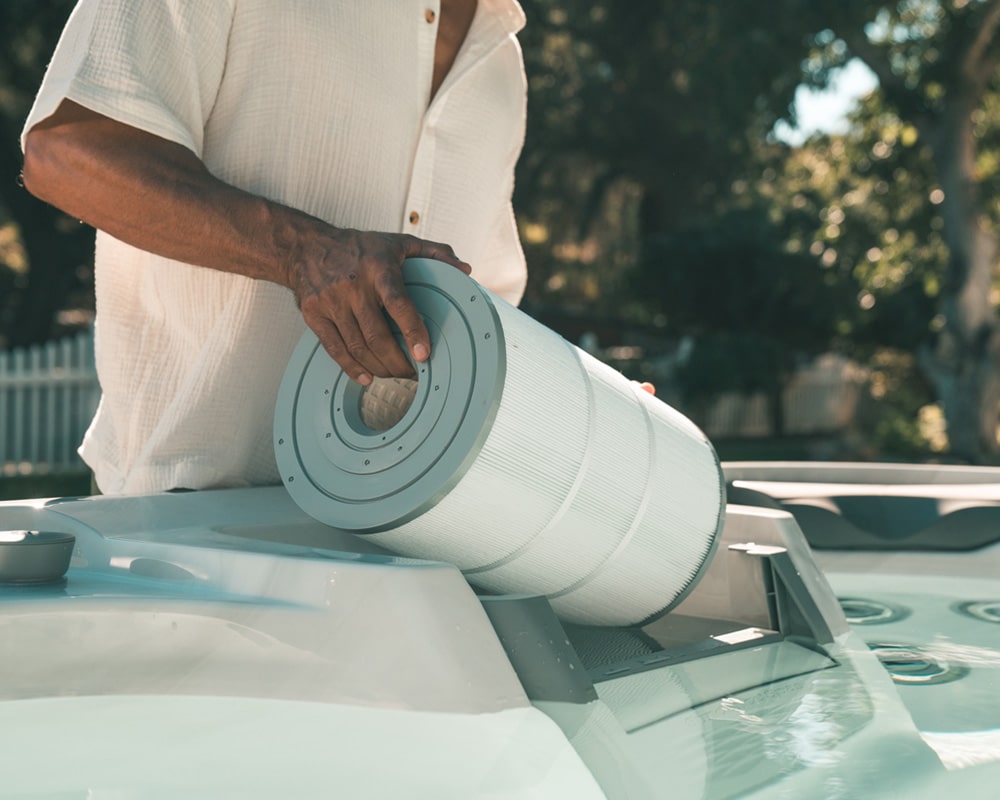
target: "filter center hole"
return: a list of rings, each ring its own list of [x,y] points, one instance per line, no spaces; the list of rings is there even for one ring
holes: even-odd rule
[[[374,378],[373,382],[361,390],[359,401],[359,415],[363,424],[373,432],[382,432],[388,430],[400,422],[412,405],[419,383],[412,379],[388,378]]]

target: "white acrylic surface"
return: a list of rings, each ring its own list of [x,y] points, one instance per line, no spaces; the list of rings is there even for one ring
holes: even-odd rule
[[[605,797],[578,756],[549,717],[532,707],[489,714],[446,714],[325,704],[205,697],[110,696],[16,701],[0,705],[0,751],[3,755],[1,797],[121,799],[126,798],[295,798],[312,797],[427,800],[482,798],[595,800]]]

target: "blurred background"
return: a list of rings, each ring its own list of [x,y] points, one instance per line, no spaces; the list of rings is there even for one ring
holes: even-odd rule
[[[769,0],[633,0],[629,3],[521,0],[529,21],[521,36],[530,88],[528,135],[516,178],[515,207],[531,276],[522,309],[632,378],[655,382],[659,396],[691,417],[709,435],[723,459],[807,459],[1000,463],[1000,340],[997,242],[1000,206],[1000,0]],[[0,498],[85,492],[90,482],[73,452],[96,401],[89,328],[93,314],[91,230],[35,200],[19,184],[19,133],[60,30],[73,6],[72,0],[3,0],[0,22]]]

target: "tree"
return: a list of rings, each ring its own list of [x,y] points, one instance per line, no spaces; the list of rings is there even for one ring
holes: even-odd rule
[[[29,195],[19,183],[22,160],[18,143],[21,129],[60,31],[74,5],[73,0],[5,0],[0,40],[0,218],[0,231],[6,232],[7,247],[0,249],[0,346],[20,346],[44,340],[51,336],[56,313],[64,308],[71,294],[87,287],[93,248],[93,232]]]
[[[624,11],[619,4],[573,0],[525,0],[529,23],[522,36],[530,85],[528,135],[517,177],[515,201],[531,266],[530,302],[548,297],[593,309],[598,302],[619,309],[629,301],[629,270],[639,259],[639,246],[644,241],[729,208],[734,195],[745,190],[755,145],[789,108],[812,42],[793,15],[761,14],[758,5],[727,0],[636,0]],[[632,302],[628,310],[642,317],[644,304]]]
[[[871,396],[876,400],[855,423],[855,430],[867,435],[866,452],[909,458],[942,451],[945,441],[925,423],[935,414],[933,390],[916,364],[915,354],[943,323],[938,311],[940,282],[947,260],[933,164],[914,127],[901,121],[876,91],[862,101],[846,134],[816,135],[799,147],[772,146],[764,154],[765,164],[756,191],[782,209],[796,209],[803,224],[787,238],[786,245],[797,252],[807,252],[819,260],[829,280],[852,297],[841,296],[834,340],[838,349],[868,367]]]
[[[651,306],[665,315],[673,330],[695,338],[694,350],[678,374],[688,402],[708,401],[724,391],[765,392],[769,399],[772,429],[777,436],[784,432],[783,389],[803,357],[824,352],[836,335],[838,324],[852,307],[853,284],[825,266],[818,256],[795,244],[809,234],[813,218],[792,208],[787,214],[775,207],[758,206],[730,211],[722,216],[648,241],[638,286]]]
[[[980,157],[987,138],[995,136],[1000,85],[1000,0],[775,0],[763,16],[756,4],[715,1],[630,4],[629,14],[614,13],[609,5],[558,0],[529,1],[529,70],[534,129],[519,176],[520,211],[552,258],[534,252],[543,279],[558,270],[596,273],[597,286],[617,284],[595,271],[594,249],[566,247],[557,228],[561,223],[571,239],[586,243],[596,217],[607,211],[606,193],[622,179],[631,183],[634,208],[627,219],[637,240],[635,253],[652,240],[731,209],[754,204],[754,147],[787,109],[794,87],[802,81],[822,87],[833,71],[854,56],[864,61],[879,77],[878,116],[904,140],[910,163],[893,167],[903,172],[874,180],[875,187],[932,184],[903,202],[908,219],[940,220],[926,240],[903,236],[898,244],[872,242],[863,252],[910,246],[913,267],[901,281],[879,264],[864,266],[840,245],[823,248],[821,258],[851,257],[858,281],[872,280],[858,301],[860,314],[840,324],[857,335],[907,342],[917,349],[946,412],[952,452],[961,459],[978,460],[996,447],[997,402],[1000,397],[1000,335],[991,297],[997,250],[995,193],[983,191],[983,183],[996,180],[996,159]],[[871,178],[889,163],[875,151],[866,157]],[[905,336],[886,322],[908,318]],[[905,223],[889,218],[886,229],[905,233]],[[830,202],[826,213],[849,215],[849,210]],[[842,228],[840,223],[824,221],[821,227]],[[897,145],[884,139],[877,151]]]
[[[854,302],[837,322],[840,347],[862,362],[884,347],[915,353],[941,323],[938,313],[939,283],[948,258],[940,209],[941,194],[935,181],[933,164],[915,129],[899,119],[877,91],[866,98],[852,116],[850,129],[846,134],[815,136],[799,148],[774,147],[762,156],[766,164],[755,190],[785,211],[794,210],[803,222],[786,243],[794,251],[807,251],[820,260],[834,284],[849,284],[855,293]]]
[[[985,128],[996,127],[995,105],[1000,85],[1000,0],[901,0],[895,3],[833,0],[825,4],[829,31],[826,48],[818,61],[827,66],[842,60],[848,52],[863,60],[879,78],[881,98],[900,121],[907,124],[927,150],[937,186],[923,195],[924,203],[939,206],[942,238],[947,254],[940,279],[937,332],[920,347],[921,361],[944,408],[951,451],[959,458],[979,462],[986,452],[997,452],[997,411],[1000,400],[1000,334],[992,291],[997,259],[996,207],[980,189],[985,180],[996,180],[996,167],[977,158]],[[833,51],[833,41],[845,42],[847,51]],[[866,17],[867,25],[858,26],[858,16]]]

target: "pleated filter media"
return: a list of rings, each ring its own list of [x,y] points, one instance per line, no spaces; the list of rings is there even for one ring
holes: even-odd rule
[[[546,594],[556,612],[568,622],[593,625],[638,625],[667,611],[694,585],[715,549],[725,507],[724,479],[714,449],[694,423],[617,372],[561,338],[452,267],[425,259],[410,259],[403,267],[407,286],[429,329],[432,353],[413,381],[385,379],[364,388],[350,381],[309,332],[300,340],[284,376],[276,408],[274,430],[277,462],[289,494],[305,512],[330,526],[360,534],[400,554],[456,564],[473,584],[495,593]]]

